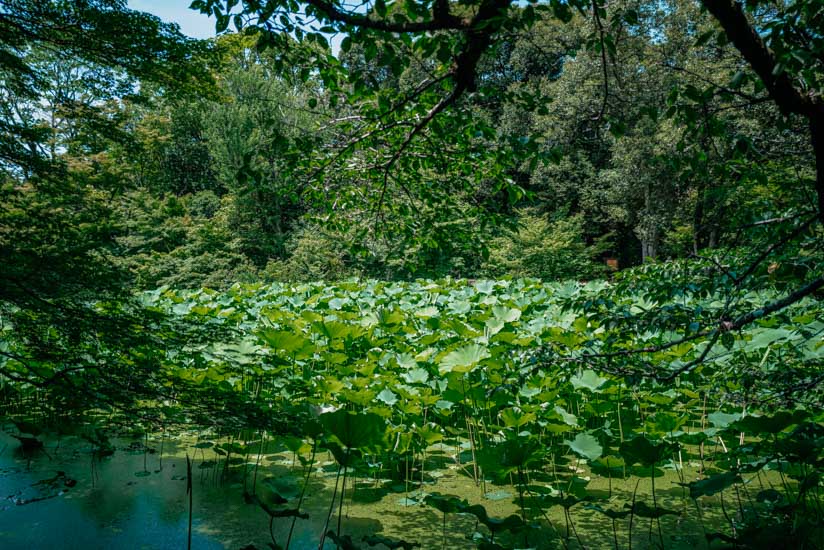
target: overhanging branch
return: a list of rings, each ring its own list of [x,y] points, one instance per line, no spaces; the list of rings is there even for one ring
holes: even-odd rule
[[[790,78],[784,71],[776,71],[777,63],[773,54],[746,17],[741,4],[735,0],[702,0],[702,4],[717,20],[730,40],[758,75],[783,114],[801,114],[808,117],[821,109],[820,103],[812,98],[802,94],[794,87]]]
[[[405,21],[395,22],[384,19],[373,18],[368,15],[350,12],[342,9],[329,0],[306,0],[308,5],[313,7],[321,13],[329,20],[355,27],[394,33],[418,33],[445,30],[459,30],[469,28],[470,24],[468,20],[457,17],[451,14],[447,3],[442,2],[436,3],[431,13],[431,19],[424,21]]]

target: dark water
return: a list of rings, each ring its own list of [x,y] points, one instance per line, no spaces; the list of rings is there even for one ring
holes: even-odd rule
[[[118,451],[110,457],[96,458],[91,454],[91,446],[81,440],[48,441],[44,451],[22,452],[17,441],[3,434],[0,438],[0,496],[0,547],[8,549],[53,548],[186,548],[188,532],[188,504],[185,460],[167,455],[161,467],[160,453],[145,454],[139,450]],[[263,511],[244,505],[236,490],[197,486],[194,493],[192,547],[205,549],[242,547],[251,544],[265,544],[260,535],[268,520]],[[166,440],[170,453],[178,447]]]
[[[253,475],[258,453],[232,460],[229,470],[212,449],[196,449],[197,435],[193,433],[164,438],[152,437],[148,440],[113,439],[116,450],[110,457],[95,457],[90,443],[76,437],[44,437],[44,450],[24,454],[17,440],[0,431],[0,549],[183,549],[187,548],[189,506],[186,475],[186,453],[193,458],[192,549],[270,549],[270,517],[254,499],[244,499],[244,488],[273,509],[295,508],[303,479],[291,453],[273,443],[262,449],[258,476]],[[386,545],[369,546],[364,538],[375,534],[418,543],[421,548],[475,548],[472,537],[479,528],[474,516],[450,513],[444,530],[444,516],[433,508],[418,504],[423,494],[434,492],[453,495],[483,505],[491,516],[502,518],[518,511],[512,485],[476,485],[452,452],[445,448],[428,450],[427,481],[415,487],[391,479],[349,478],[341,519],[341,533],[350,536],[359,548],[383,550]],[[301,510],[310,516],[296,521],[290,548],[296,550],[316,549],[325,527],[337,471],[333,458],[325,452],[318,454]],[[686,511],[682,517],[666,517],[663,524],[668,548],[706,548],[701,526],[688,518]],[[602,516],[578,506],[574,512],[578,530],[589,548],[612,547],[612,524]],[[560,507],[553,507],[543,516],[555,525],[535,533],[525,548],[577,547],[574,537],[564,545],[559,539],[566,523]],[[658,479],[659,504],[678,509],[684,508],[683,488],[676,486],[677,479],[671,472]],[[610,481],[615,494],[605,506],[618,508],[637,491],[637,478]],[[272,534],[279,545],[285,546],[292,518],[278,518],[272,522]],[[647,523],[633,532],[633,548],[654,548]],[[589,490],[607,495],[607,479],[593,478]],[[271,501],[275,490],[289,501],[279,507]],[[335,503],[329,529],[337,529],[338,507]],[[618,536],[624,541],[627,534],[624,524],[618,526]],[[704,508],[705,520],[714,514],[712,508]],[[324,549],[335,548],[328,538]]]
[[[270,548],[269,516],[259,505],[244,498],[244,480],[250,493],[254,483],[257,496],[271,504],[272,484],[290,500],[286,507],[294,507],[303,480],[289,453],[277,448],[265,448],[256,481],[254,474],[256,454],[245,460],[235,459],[227,474],[212,449],[194,449],[195,434],[164,438],[162,458],[159,438],[151,438],[146,447],[141,440],[112,440],[117,450],[110,456],[101,458],[92,454],[92,445],[78,437],[46,438],[43,451],[23,452],[18,441],[0,431],[0,549],[64,548],[69,549],[159,549],[188,547],[188,506],[185,453],[193,455],[192,549]],[[342,532],[357,542],[374,533],[415,541],[423,548],[442,545],[441,516],[426,506],[410,506],[402,488],[375,491],[371,480],[350,480],[343,510]],[[297,519],[290,547],[297,550],[316,549],[326,521],[335,480],[336,464],[324,452],[312,473],[302,510],[309,514],[309,519]],[[449,523],[448,548],[468,548],[474,546],[466,538],[474,523],[466,518],[455,518]],[[292,519],[276,518],[271,529],[277,544],[285,545]],[[329,528],[336,529],[338,507],[336,503]],[[325,548],[335,548],[328,539]],[[373,548],[360,541],[363,548]]]

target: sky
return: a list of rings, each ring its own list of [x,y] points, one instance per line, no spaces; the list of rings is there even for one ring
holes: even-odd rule
[[[192,0],[128,0],[129,8],[136,10],[150,13],[157,16],[164,21],[177,23],[183,33],[191,37],[203,39],[215,36],[215,19],[188,8]],[[334,36],[328,36],[333,54],[337,54],[343,37],[339,34]]]
[[[190,0],[129,0],[128,4],[131,9],[150,13],[157,16],[165,21],[177,23],[184,34],[197,38],[209,38],[215,36],[215,20],[194,10],[189,9]]]

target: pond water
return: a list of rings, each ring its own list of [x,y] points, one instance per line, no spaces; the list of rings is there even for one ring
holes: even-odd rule
[[[272,540],[285,547],[293,518],[285,517],[272,520],[260,503],[276,510],[295,507],[303,483],[302,470],[292,453],[274,442],[250,445],[254,452],[245,457],[232,457],[227,468],[224,456],[218,456],[212,448],[195,448],[197,433],[162,437],[111,439],[116,449],[110,456],[96,456],[90,443],[77,437],[44,438],[44,449],[25,453],[16,439],[0,431],[0,549],[75,548],[79,549],[114,548],[145,549],[187,547],[189,512],[186,472],[186,453],[192,458],[192,549],[270,549]],[[489,533],[470,514],[451,514],[446,518],[434,508],[419,503],[423,492],[455,495],[483,505],[490,516],[502,518],[519,512],[517,490],[511,485],[476,484],[460,448],[435,446],[428,451],[423,485],[392,479],[385,470],[371,478],[348,478],[341,520],[341,532],[362,548],[388,548],[369,537],[377,535],[416,543],[421,548],[474,548],[473,532]],[[626,543],[627,531],[623,524],[614,532],[610,520],[579,505],[573,509],[574,521],[569,539],[562,541],[568,528],[562,507],[556,505],[546,513],[533,512],[543,526],[529,533],[529,539],[516,548],[577,548],[583,545],[589,548],[612,547],[614,535]],[[330,453],[318,452],[301,509],[309,518],[295,520],[290,549],[316,549],[328,517],[338,468]],[[660,472],[658,504],[685,511],[682,516],[661,519],[667,548],[705,548],[701,525],[690,519],[682,492],[671,473]],[[605,506],[620,507],[637,489],[638,478],[610,479],[612,497]],[[659,539],[646,520],[637,519],[632,548],[656,547]],[[606,479],[594,477],[587,489],[592,495],[608,498]],[[562,475],[587,475],[574,464],[566,464]],[[338,506],[334,505],[328,529],[337,530]],[[275,493],[288,499],[278,506]],[[648,479],[636,496],[642,500]],[[413,475],[420,481],[419,462]],[[323,548],[336,547],[329,538]],[[533,488],[543,481],[532,478]],[[713,513],[708,506],[705,519]]]
[[[188,505],[185,452],[193,456],[192,549],[270,547],[269,516],[253,498],[244,498],[244,476],[250,494],[254,483],[256,496],[273,508],[272,487],[291,500],[287,506],[294,506],[302,484],[300,465],[295,465],[292,454],[269,443],[262,450],[261,462],[255,477],[256,453],[244,459],[232,459],[229,470],[212,449],[194,449],[195,436],[164,437],[162,442],[155,436],[145,446],[141,439],[114,439],[115,453],[101,458],[92,453],[92,444],[75,437],[45,439],[44,449],[24,452],[17,440],[4,433],[0,435],[0,549],[60,548],[186,548],[188,533]],[[414,487],[388,481],[355,479],[347,482],[347,494],[343,508],[342,531],[356,541],[373,534],[401,537],[427,545],[427,540],[442,546],[441,514],[431,508],[416,504]],[[303,508],[310,518],[296,520],[290,548],[303,549],[316,548],[326,520],[337,470],[333,459],[325,452],[318,454],[316,467],[310,479]],[[446,544],[451,547],[472,547],[466,536],[473,531],[474,519],[455,515],[449,521]],[[447,471],[426,478],[441,481],[439,489],[448,493],[451,486],[467,484],[463,476]],[[292,518],[276,518],[271,528],[277,543],[285,544]],[[515,508],[497,500],[490,500],[488,510],[515,512]],[[337,503],[329,526],[333,529],[337,526]],[[325,548],[335,548],[328,539]]]

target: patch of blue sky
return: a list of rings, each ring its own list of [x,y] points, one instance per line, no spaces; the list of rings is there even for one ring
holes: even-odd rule
[[[188,9],[192,0],[129,0],[128,5],[131,9],[153,14],[166,22],[172,22],[178,24],[183,34],[195,38],[203,39],[215,37],[215,20],[195,10]]]
[[[166,22],[177,23],[182,33],[193,38],[206,39],[216,36],[215,25],[215,19],[190,8],[191,0],[128,0],[128,6],[132,9],[153,14]],[[337,34],[333,35],[326,35],[335,56],[339,50],[343,35]]]

